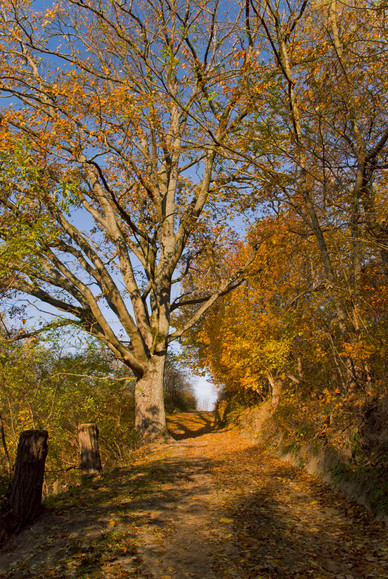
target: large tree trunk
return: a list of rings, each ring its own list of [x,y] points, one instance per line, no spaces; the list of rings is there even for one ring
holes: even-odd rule
[[[279,377],[275,376],[271,373],[268,373],[267,376],[270,383],[272,392],[271,403],[272,409],[275,410],[278,406],[283,389],[283,382]]]
[[[98,428],[94,423],[79,424],[78,431],[80,450],[80,469],[83,474],[99,474],[102,469],[98,443],[98,435],[99,433]]]
[[[144,441],[152,440],[162,435],[167,433],[164,403],[163,380],[166,354],[161,354],[152,356],[149,362],[148,367],[143,377],[138,380],[136,385],[135,396],[136,413],[135,423],[136,429]]]
[[[43,430],[30,430],[21,433],[18,445],[14,477],[11,486],[10,496],[4,508],[5,513],[0,526],[0,544],[5,542],[13,535],[17,533],[27,524],[33,522],[39,514],[41,507],[41,502],[45,463],[48,448],[47,444],[48,432]]]

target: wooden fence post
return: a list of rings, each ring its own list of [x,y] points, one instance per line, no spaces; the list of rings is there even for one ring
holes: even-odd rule
[[[41,503],[45,464],[48,448],[47,444],[48,432],[44,430],[28,430],[20,434],[15,465],[15,473],[11,485],[10,496],[3,508],[3,515],[0,526],[0,543],[4,542],[11,536],[16,534],[26,525],[35,521],[41,510]]]
[[[78,425],[78,431],[80,450],[80,469],[83,474],[96,474],[100,473],[102,469],[98,443],[98,427],[92,423]]]

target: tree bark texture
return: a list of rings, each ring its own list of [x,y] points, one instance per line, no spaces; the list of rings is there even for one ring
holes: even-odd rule
[[[276,377],[275,378],[272,374],[268,374],[268,379],[270,383],[272,391],[272,395],[271,404],[273,410],[275,410],[277,407],[279,403],[283,388],[283,382],[280,378]]]
[[[101,472],[102,468],[98,442],[98,433],[99,435],[98,427],[92,423],[78,425],[78,431],[80,450],[80,469],[83,474],[97,474]]]
[[[21,433],[18,445],[14,477],[11,486],[10,496],[3,509],[3,516],[0,527],[0,544],[4,542],[11,536],[16,534],[26,525],[33,522],[38,516],[41,509],[41,502],[45,463],[48,450],[47,442],[48,434],[46,430],[29,430]]]
[[[135,426],[144,441],[151,440],[159,436],[167,433],[166,421],[164,404],[163,381],[165,361],[165,355],[160,354],[152,357],[146,372],[142,378],[137,381],[135,393],[136,419]]]

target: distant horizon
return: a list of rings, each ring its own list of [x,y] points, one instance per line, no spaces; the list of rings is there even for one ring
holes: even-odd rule
[[[211,382],[209,378],[202,376],[197,376],[194,374],[190,374],[190,380],[193,386],[193,387],[197,401],[197,406],[198,410],[210,411],[214,410],[218,395],[216,388]]]

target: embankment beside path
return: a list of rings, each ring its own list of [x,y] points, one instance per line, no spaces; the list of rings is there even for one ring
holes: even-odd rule
[[[310,474],[318,475],[321,479],[342,492],[350,499],[364,506],[379,519],[388,523],[388,406],[387,401],[377,407],[370,408],[360,428],[353,427],[353,431],[348,434],[349,443],[341,448],[334,439],[326,435],[302,436],[298,428],[285,428],[272,411],[269,402],[264,403],[260,406],[250,408],[231,414],[228,419],[242,435],[258,443],[281,459],[300,467]]]

